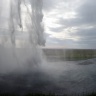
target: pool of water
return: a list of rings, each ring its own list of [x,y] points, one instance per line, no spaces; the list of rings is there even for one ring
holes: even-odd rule
[[[85,93],[89,93],[95,91],[96,87],[96,59],[88,59],[90,60],[74,61],[58,61],[43,63],[38,70],[31,72],[19,73],[1,74],[0,75],[0,92],[2,93],[4,92],[15,93],[15,92],[20,94],[33,93],[43,93],[47,94],[48,93],[63,94],[78,94],[85,92]]]

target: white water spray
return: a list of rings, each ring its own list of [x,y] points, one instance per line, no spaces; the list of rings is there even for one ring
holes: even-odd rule
[[[0,51],[3,53],[1,54],[0,55],[1,62],[0,67],[1,71],[9,71],[10,69],[10,72],[14,70],[21,69],[19,70],[24,69],[25,71],[27,67],[28,70],[28,68],[33,67],[38,65],[42,62],[41,57],[41,51],[38,46],[39,45],[44,45],[45,41],[43,37],[43,29],[42,20],[43,16],[42,11],[42,7],[43,5],[42,0],[4,0],[0,0],[0,36],[0,43],[2,47],[0,47]]]

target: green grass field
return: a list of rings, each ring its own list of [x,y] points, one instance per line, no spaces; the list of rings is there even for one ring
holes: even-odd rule
[[[43,51],[47,58],[51,59],[52,58],[56,58],[62,60],[81,60],[93,58],[96,58],[96,50],[90,49],[43,49]]]

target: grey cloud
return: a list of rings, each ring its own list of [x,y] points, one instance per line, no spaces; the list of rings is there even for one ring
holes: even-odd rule
[[[73,1],[71,0],[43,0],[43,7],[45,11],[49,11],[53,9],[57,9],[56,8],[58,9],[58,5],[60,8],[59,4],[63,3],[66,4],[64,3],[69,3]]]
[[[83,49],[85,45],[81,46],[83,45],[80,45],[76,42],[72,40],[69,39],[61,40],[57,38],[48,38],[47,44],[45,45],[50,46],[51,45],[56,46],[54,45],[59,46],[63,46],[65,48],[82,48],[83,47]]]
[[[96,28],[92,28],[88,29],[85,29],[77,30],[77,32],[73,32],[73,34],[71,31],[70,35],[76,37],[74,36],[78,36],[82,38],[86,39],[86,38],[90,40],[91,39],[96,39]]]
[[[58,38],[52,37],[50,38],[51,37],[46,38],[49,40],[46,42],[50,44],[51,43],[55,44],[56,41],[56,44],[62,46],[66,46],[66,45],[70,47],[71,49],[71,47],[78,48],[96,48],[96,28],[91,28],[89,29],[85,29],[77,30],[77,32],[73,32],[72,34],[72,31],[69,35],[73,37],[73,38],[78,37],[80,37],[80,39],[76,41],[75,41],[72,39],[65,39],[61,40]]]
[[[85,24],[89,25],[93,25],[96,24],[96,11],[95,13],[96,7],[96,0],[85,0],[85,2],[83,2],[83,4],[76,9],[76,14],[77,12],[76,18],[72,18],[67,20],[62,18],[59,19],[59,23],[63,25],[69,26],[72,27],[70,26],[74,26],[87,25]]]
[[[62,39],[62,40],[58,38],[52,37],[51,37],[47,38],[47,40],[48,42],[46,43],[52,43],[50,42],[55,43],[55,42],[59,45],[67,45],[70,44],[68,45],[76,43],[74,40],[68,39]]]
[[[58,32],[62,32],[65,27],[66,26],[60,26],[62,27],[58,27],[54,28],[52,27],[48,28],[50,29],[50,31],[58,33]]]
[[[58,3],[58,0],[53,1],[55,0],[43,0],[43,6],[44,10],[47,10],[48,11],[53,9],[54,7],[55,9]]]
[[[77,36],[81,38],[77,41],[75,42],[78,44],[83,47],[86,46],[86,48],[92,48],[90,47],[95,48],[96,48],[96,28],[93,28],[89,29],[83,29],[76,31],[78,32],[72,33],[70,35],[75,38]]]
[[[96,48],[96,40],[90,40],[89,38],[89,41],[87,37],[86,40],[82,39],[78,40],[80,41],[76,41],[69,39],[67,39],[61,40],[57,38],[47,38],[48,40],[47,39],[47,44],[45,45],[49,45],[53,44],[51,45],[64,46],[66,48],[86,48],[90,49],[88,48],[92,49]]]
[[[79,13],[78,14],[83,20],[84,21],[87,23],[95,24],[94,23],[96,24],[96,11],[95,13],[96,7],[96,0],[86,0],[86,2],[79,8],[77,10]]]
[[[45,33],[44,36],[46,38],[47,38],[51,35],[49,34]]]
[[[62,46],[63,45],[67,45],[71,46],[72,45],[76,45],[73,47],[84,48],[96,48],[96,28],[83,28],[82,25],[91,26],[95,26],[96,24],[96,11],[95,13],[96,7],[96,0],[84,0],[82,1],[83,0],[79,1],[83,3],[79,6],[77,7],[79,8],[75,9],[77,16],[76,14],[76,18],[64,19],[63,20],[63,15],[61,14],[62,17],[57,20],[59,21],[55,23],[62,25],[60,26],[64,26],[62,27],[55,27],[57,28],[50,27],[49,30],[53,32],[63,32],[64,29],[74,27],[78,27],[80,28],[76,31],[78,32],[70,32],[69,35],[73,37],[71,38],[80,37],[80,39],[76,41],[75,41],[72,39],[67,39],[61,40],[57,38],[53,37],[55,38],[50,38],[49,36],[46,38],[50,40],[46,43],[51,43],[51,42],[55,44],[54,42],[57,42],[57,44]],[[60,0],[61,1],[56,0],[56,2],[53,0],[48,0],[46,1],[50,3],[46,3],[45,8],[45,9],[49,9],[47,11],[54,9],[52,8],[56,9],[58,7],[55,7],[59,4],[57,3],[62,1]],[[62,11],[63,13],[63,10]]]

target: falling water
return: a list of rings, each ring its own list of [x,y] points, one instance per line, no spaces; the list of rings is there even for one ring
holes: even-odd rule
[[[33,92],[34,93],[55,93],[59,96],[63,94],[69,94],[69,96],[71,96],[71,92],[73,94],[85,92],[95,92],[96,88],[96,59],[92,59],[85,61],[87,60],[77,61],[67,61],[51,62],[43,63],[42,60],[42,52],[39,47],[40,46],[45,44],[45,41],[43,35],[43,26],[42,21],[43,17],[42,10],[43,3],[42,5],[42,0],[0,0],[0,94],[5,93],[13,93],[20,94],[20,96],[24,96],[27,93]],[[59,55],[62,56],[61,52]],[[39,69],[44,69],[42,70],[37,70]],[[58,55],[58,53],[55,54]]]
[[[0,64],[0,68],[4,71],[5,70],[10,70],[11,68],[11,71],[15,69],[21,68],[25,70],[25,69],[34,65],[39,65],[42,61],[41,55],[42,53],[39,47],[39,46],[44,45],[45,41],[43,37],[43,25],[42,20],[43,16],[42,11],[42,7],[43,5],[42,0],[0,0],[0,45],[0,50],[1,52],[0,57],[2,64]]]
[[[28,32],[29,36],[28,35],[29,39],[28,37],[30,44],[37,46],[35,45],[39,44],[40,45],[44,43],[44,40],[41,38],[43,38],[43,34],[42,31],[43,33],[43,28],[41,27],[42,17],[43,19],[42,10],[42,0],[22,0],[24,1],[19,0],[15,1],[17,0],[11,0],[11,4],[10,13],[11,14],[10,17],[10,21],[11,29],[10,27],[11,31],[11,41],[14,45],[15,43],[15,37],[14,39],[15,30],[19,28],[17,28],[13,26],[17,26],[24,31]],[[16,12],[13,11],[15,5],[15,10]],[[24,10],[24,6],[25,8],[25,13],[23,12]]]

